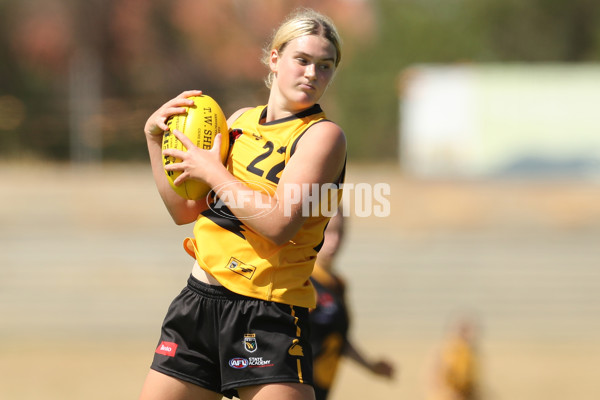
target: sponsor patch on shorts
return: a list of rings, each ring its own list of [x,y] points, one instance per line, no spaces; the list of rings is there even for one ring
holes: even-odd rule
[[[176,343],[170,342],[162,341],[159,345],[156,350],[156,353],[171,357],[174,357],[178,346]]]

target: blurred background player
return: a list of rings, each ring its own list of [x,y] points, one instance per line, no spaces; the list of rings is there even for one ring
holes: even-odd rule
[[[336,376],[338,365],[342,356],[349,357],[363,367],[375,374],[388,378],[392,378],[394,374],[394,367],[385,360],[369,361],[352,343],[348,337],[350,319],[345,297],[346,286],[342,278],[333,270],[335,257],[343,241],[345,220],[341,208],[330,221],[325,231],[323,246],[318,254],[314,270],[311,279],[317,291],[317,307],[310,312],[311,330],[311,339],[314,361],[314,384],[316,399],[323,400],[327,398]]]
[[[481,400],[479,382],[480,375],[478,362],[477,345],[478,338],[476,326],[472,319],[466,318],[460,318],[451,325],[439,350],[435,353],[429,371],[427,393],[427,400]]]

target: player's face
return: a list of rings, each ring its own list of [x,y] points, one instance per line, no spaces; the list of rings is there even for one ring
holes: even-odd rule
[[[271,57],[271,67],[276,74],[276,84],[279,91],[286,99],[301,108],[306,108],[311,106],[319,100],[333,77],[335,70],[335,60],[336,54],[334,45],[322,36],[308,35],[291,40],[282,52],[273,51]]]

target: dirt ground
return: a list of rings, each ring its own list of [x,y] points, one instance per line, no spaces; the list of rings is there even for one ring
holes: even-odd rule
[[[389,217],[350,215],[348,237],[336,266],[348,281],[353,312],[352,340],[370,358],[384,357],[395,364],[399,373],[392,382],[369,375],[348,361],[343,364],[331,399],[424,399],[427,364],[450,321],[464,314],[474,317],[481,329],[480,342],[483,400],[597,400],[600,390],[596,364],[600,358],[600,201],[600,182],[509,180],[497,181],[420,181],[404,177],[395,166],[350,165],[347,183],[389,184]],[[191,226],[173,226],[156,193],[148,165],[124,164],[94,167],[24,163],[0,163],[5,177],[0,183],[0,386],[0,400],[136,399],[155,348],[160,322],[172,297],[183,287],[192,263],[181,247],[182,238],[191,233]]]

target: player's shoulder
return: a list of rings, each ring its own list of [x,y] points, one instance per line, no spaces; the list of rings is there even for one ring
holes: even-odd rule
[[[317,123],[315,123],[308,127],[302,136],[299,141],[299,146],[308,146],[313,147],[326,148],[330,151],[340,152],[345,154],[347,145],[345,134],[340,126],[331,120],[322,120]]]
[[[246,112],[255,108],[256,107],[244,107],[239,109],[233,113],[231,115],[227,120],[228,126],[231,126],[240,116]]]
[[[327,134],[339,136],[344,136],[344,133],[341,127],[336,123],[328,119],[323,119],[316,122],[311,125],[306,129],[305,133],[311,133],[318,132],[321,134]]]

